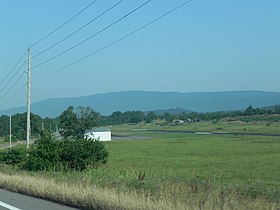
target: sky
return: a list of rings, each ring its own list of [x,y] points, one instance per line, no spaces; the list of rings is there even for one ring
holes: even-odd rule
[[[32,103],[50,98],[75,97],[102,93],[137,90],[177,92],[202,92],[252,90],[271,91],[279,92],[280,64],[280,0],[274,0],[192,0],[184,6],[154,23],[125,38],[111,46],[98,51],[123,37],[185,2],[185,0],[136,0],[132,1],[126,0],[58,0],[39,1],[35,0],[2,0],[0,10],[1,37],[0,42],[1,49],[0,54],[1,59],[0,72],[0,110],[26,105],[27,90],[26,86],[27,80],[27,50],[31,45],[31,99]],[[38,43],[37,42],[65,23],[92,3],[93,4],[58,30]],[[79,62],[64,69],[64,67],[96,51],[98,52]],[[144,6],[112,25],[115,22],[146,2]],[[71,36],[68,36],[91,21],[92,21],[93,22]],[[93,20],[114,5],[116,6],[94,21]],[[64,38],[65,41],[53,46]]]

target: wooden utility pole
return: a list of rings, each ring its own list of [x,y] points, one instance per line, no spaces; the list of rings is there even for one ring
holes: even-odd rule
[[[10,117],[10,136],[9,134],[10,140],[10,150],[12,146],[11,143],[11,139],[12,141],[11,136],[12,138],[11,129],[11,124],[12,126],[11,118],[11,114]]]
[[[28,83],[27,81],[27,139],[26,137],[27,148],[29,148],[30,140],[31,129],[29,128],[31,128],[30,123],[31,125],[30,120],[30,103],[31,87],[31,51],[29,47],[28,52],[28,64],[27,79]]]

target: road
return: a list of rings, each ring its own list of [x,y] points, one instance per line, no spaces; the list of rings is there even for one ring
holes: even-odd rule
[[[10,192],[0,188],[0,210],[78,210],[75,208],[73,208],[62,205],[49,201],[32,197],[17,193]]]
[[[23,144],[26,145],[26,140],[22,141],[14,142],[11,143],[12,148],[13,147],[19,144]],[[8,143],[4,143],[0,144],[0,149],[3,149],[11,147],[10,146],[10,144]],[[31,141],[30,139],[30,144],[32,144],[36,141],[33,139]]]
[[[0,144],[0,149],[3,149],[11,147],[10,146],[10,144],[8,143],[2,143],[4,144]],[[11,145],[12,147],[17,145],[18,144],[13,142]]]

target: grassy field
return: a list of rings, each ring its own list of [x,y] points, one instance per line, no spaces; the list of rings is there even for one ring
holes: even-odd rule
[[[46,183],[48,193],[40,193],[46,198],[59,201],[86,209],[280,209],[280,172],[279,168],[280,152],[280,137],[251,136],[235,135],[199,135],[195,134],[148,131],[150,129],[209,131],[218,130],[233,132],[234,131],[244,131],[262,133],[279,133],[279,124],[275,122],[268,125],[264,122],[242,124],[238,123],[223,123],[219,124],[207,123],[201,123],[179,126],[133,125],[111,126],[112,133],[127,140],[118,140],[105,143],[110,155],[108,164],[99,169],[91,169],[81,172],[56,173],[52,172],[28,173],[5,167],[0,168],[0,186],[27,193],[37,195],[44,187],[37,189],[40,182]],[[24,177],[29,177],[30,181],[29,186],[33,186],[32,192],[22,188]],[[136,137],[142,140],[128,140]],[[73,195],[73,190],[81,197]],[[103,199],[95,194],[103,194]],[[49,182],[54,183],[53,190],[49,186],[53,186]],[[66,189],[63,193],[59,189]],[[110,200],[105,200],[106,195]],[[89,195],[94,195],[90,199]]]
[[[181,177],[186,178],[194,176],[206,177],[214,180],[223,182],[228,181],[235,183],[245,183],[249,180],[256,183],[271,184],[280,184],[280,173],[278,166],[280,155],[280,139],[276,137],[252,137],[201,135],[170,133],[161,133],[159,134],[152,134],[156,139],[133,141],[113,141],[105,144],[110,153],[110,160],[108,166],[108,170],[116,170],[121,169],[131,171],[145,171],[146,175],[160,177]]]

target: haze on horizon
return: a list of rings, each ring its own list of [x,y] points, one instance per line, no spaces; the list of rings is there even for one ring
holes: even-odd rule
[[[192,0],[180,9],[110,47],[68,68],[62,70],[43,79],[32,82],[32,101],[36,102],[48,98],[75,97],[101,93],[134,90],[190,92],[231,91],[245,90],[279,91],[280,65],[279,58],[280,38],[280,1],[276,0],[267,1],[255,0],[218,1]],[[1,61],[0,82],[10,72],[28,47],[68,20],[92,2],[92,0],[77,1],[73,0],[49,1],[41,1],[31,0],[27,1],[12,0],[3,2],[0,9],[1,23]],[[165,1],[153,0],[136,12],[122,21],[83,44],[38,68],[32,70],[32,79],[39,78],[63,67],[109,44],[151,21],[186,1],[181,0]],[[32,60],[33,67],[66,50],[102,29],[145,2],[144,0],[122,2],[109,12],[68,39]],[[77,17],[49,37],[31,48],[32,56],[36,55],[70,34],[119,1],[98,1],[91,6]],[[19,69],[17,67],[4,82],[0,83],[0,110],[26,105],[26,72],[27,66],[23,62],[27,59],[26,54],[21,62],[22,67],[13,79],[12,75]],[[6,82],[11,78],[11,82],[5,87]],[[11,91],[4,95],[10,87]]]

